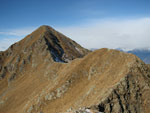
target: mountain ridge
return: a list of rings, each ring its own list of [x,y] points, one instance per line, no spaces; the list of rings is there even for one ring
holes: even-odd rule
[[[8,49],[4,52],[0,52],[0,76],[2,77],[0,81],[0,113],[68,113],[72,113],[76,112],[83,113],[83,112],[88,113],[96,113],[100,112],[107,113],[140,113],[142,112],[147,113],[150,111],[149,107],[150,99],[150,70],[148,65],[147,65],[136,56],[132,54],[121,52],[117,50],[109,49],[105,48],[98,50],[92,52],[88,50],[83,48],[72,40],[59,33],[52,28],[47,26],[42,26],[36,30],[32,33],[19,42],[13,45]]]

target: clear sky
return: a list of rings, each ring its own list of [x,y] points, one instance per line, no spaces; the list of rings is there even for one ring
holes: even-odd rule
[[[87,48],[100,48],[104,47],[113,48],[117,48],[121,47],[122,48],[132,49],[137,48],[150,48],[150,47],[147,41],[150,41],[149,37],[150,25],[150,0],[0,0],[0,50],[4,50],[11,44],[21,39],[29,33],[30,33],[34,30],[41,25],[49,25],[53,27],[57,30],[63,33]],[[134,41],[137,40],[137,43]]]

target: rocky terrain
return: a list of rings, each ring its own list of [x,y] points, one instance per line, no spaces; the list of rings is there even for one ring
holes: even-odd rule
[[[82,47],[74,41],[70,39],[48,26],[42,26],[36,30],[22,40],[16,43],[3,52],[0,52],[0,113],[149,113],[150,109],[149,105],[150,103],[150,69],[148,65],[147,65],[136,56],[135,55],[105,48],[98,50],[92,52]]]

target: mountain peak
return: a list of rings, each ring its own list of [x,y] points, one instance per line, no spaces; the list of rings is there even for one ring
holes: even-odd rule
[[[17,43],[15,45],[19,45],[15,48],[19,49],[19,51],[28,51],[28,49],[31,50],[31,47],[33,51],[38,49],[43,48],[47,51],[45,52],[49,52],[54,61],[59,62],[68,62],[76,58],[80,58],[87,54],[90,51],[86,49],[85,49],[78,44],[74,41],[70,39],[61,33],[60,33],[51,27],[46,25],[43,25],[41,26],[30,34],[24,38],[24,39]],[[12,47],[12,46],[8,49],[9,51]],[[14,48],[14,44],[13,47]],[[41,52],[43,52],[42,50]],[[18,47],[19,46],[21,47]]]
[[[34,31],[30,34],[28,35],[30,36],[34,36],[34,38],[36,38],[43,35],[47,32],[52,33],[56,32],[52,27],[45,25],[43,25],[39,27]]]
[[[80,58],[86,55],[86,54],[90,51],[82,47],[74,41],[70,39],[64,35],[58,32],[51,27],[49,26],[44,25],[42,26],[41,26],[33,32],[20,41],[12,45],[5,51],[1,53],[0,54],[0,64],[1,62],[0,71],[0,78],[4,78],[7,74],[6,71],[10,70],[9,71],[13,78],[16,74],[21,72],[23,68],[24,68],[25,71],[25,67],[29,68],[30,67],[34,68],[40,65],[44,62],[48,62],[50,63],[57,62],[66,63],[76,58]]]
[[[59,62],[68,62],[73,59],[82,57],[89,52],[87,49],[85,49],[78,44],[74,41],[70,39],[61,33],[60,33],[51,27],[46,25],[43,25],[41,26],[30,35],[32,35],[36,37],[34,38],[39,37],[38,39],[44,39],[49,51],[50,51],[52,58],[53,56],[54,61]]]
[[[48,32],[52,31],[50,32],[55,31],[53,28],[47,25],[41,25],[38,29],[37,27],[38,32],[39,30],[46,31],[50,31]],[[36,30],[35,29],[35,31],[36,31]]]
[[[50,26],[46,25],[42,25],[38,28],[52,28]]]

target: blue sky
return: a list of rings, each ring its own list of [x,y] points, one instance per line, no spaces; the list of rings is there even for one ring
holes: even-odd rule
[[[0,15],[1,13],[0,20],[0,50],[4,50],[11,44],[21,39],[29,33],[30,33],[34,30],[41,25],[49,25],[55,28],[87,48],[100,48],[104,47],[113,48],[117,48],[119,47],[131,49],[136,48],[149,48],[148,45],[145,45],[149,35],[147,31],[146,37],[142,43],[140,38],[135,36],[140,34],[137,33],[136,35],[137,27],[143,27],[138,31],[145,30],[139,35],[141,36],[149,29],[150,9],[150,0],[0,0]],[[129,45],[119,42],[124,39],[122,39],[122,35],[127,37],[127,42],[138,39],[138,43],[133,42]],[[121,27],[123,33],[119,38],[118,33]],[[116,40],[113,44],[106,42],[106,41]],[[90,44],[86,44],[92,39],[95,40]],[[91,31],[90,37],[86,35]],[[117,35],[111,37],[111,34],[117,34]],[[130,31],[136,32],[133,34],[131,34]],[[125,29],[129,32],[124,33]],[[135,47],[129,47],[134,44]],[[108,33],[103,34],[106,30]],[[132,30],[128,31],[129,27]],[[114,31],[112,30],[117,29]],[[131,24],[132,21],[132,26]]]

